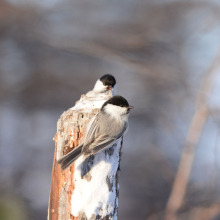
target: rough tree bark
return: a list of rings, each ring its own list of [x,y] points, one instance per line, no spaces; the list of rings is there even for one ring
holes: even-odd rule
[[[56,162],[61,156],[67,153],[79,145],[83,141],[85,133],[86,126],[92,117],[99,112],[101,105],[112,96],[111,92],[92,99],[88,99],[84,94],[74,107],[63,113],[57,123],[57,132],[54,138],[55,142],[55,148],[51,182],[51,186],[48,210],[48,220],[64,220],[75,219],[79,220],[112,219],[116,220],[117,218],[119,187],[118,180],[122,143],[122,138],[120,140],[109,148],[98,153],[84,160],[83,156],[79,157],[70,167],[63,171],[60,169],[60,165]]]

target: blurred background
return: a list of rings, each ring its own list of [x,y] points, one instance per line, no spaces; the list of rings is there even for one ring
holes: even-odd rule
[[[128,100],[131,105],[135,107],[130,116],[130,129],[124,139],[120,178],[119,220],[143,220],[172,219],[166,214],[168,210],[173,210],[175,219],[190,220],[220,219],[220,68],[220,0],[193,1],[167,0],[123,0],[119,1],[81,0],[72,1],[68,0],[0,0],[0,220],[39,220],[46,219],[54,148],[53,138],[56,132],[56,123],[62,113],[74,105],[81,95],[92,89],[97,79],[107,73],[114,75],[117,81],[117,92]]]

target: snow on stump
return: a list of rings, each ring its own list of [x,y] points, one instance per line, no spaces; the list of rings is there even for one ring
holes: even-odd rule
[[[85,161],[83,156],[80,156],[70,167],[63,171],[61,170],[60,165],[56,163],[61,157],[75,148],[81,143],[82,143],[85,135],[85,129],[91,118],[99,112],[102,104],[112,96],[112,91],[99,95],[94,98],[89,98],[83,95],[81,97],[74,107],[63,113],[57,123],[57,132],[54,138],[55,142],[55,148],[51,182],[51,186],[48,210],[48,220],[67,220],[71,219],[78,220],[117,220],[119,188],[118,179],[120,163],[122,143],[122,138],[108,148],[99,152],[93,156],[89,156]]]

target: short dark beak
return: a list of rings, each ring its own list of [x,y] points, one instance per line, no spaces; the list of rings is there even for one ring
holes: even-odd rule
[[[127,107],[130,109],[131,109],[135,108],[132,106]]]

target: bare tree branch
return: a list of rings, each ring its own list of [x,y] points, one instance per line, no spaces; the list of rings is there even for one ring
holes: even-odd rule
[[[219,48],[215,57],[211,63],[204,76],[201,82],[197,98],[194,115],[193,116],[192,121],[187,134],[185,146],[182,153],[177,173],[174,182],[172,190],[166,207],[165,214],[165,220],[175,220],[177,217],[177,212],[181,206],[183,202],[186,191],[187,185],[190,175],[194,159],[195,154],[195,150],[197,146],[204,126],[208,116],[208,99],[210,95],[213,85],[215,76],[218,72],[220,68],[220,48]]]

